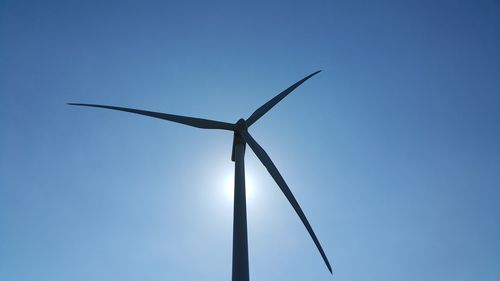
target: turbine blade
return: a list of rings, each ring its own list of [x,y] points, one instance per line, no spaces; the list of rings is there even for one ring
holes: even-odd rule
[[[294,209],[309,233],[321,255],[330,273],[332,273],[332,269],[329,262],[327,257],[322,248],[313,230],[301,208],[294,196],[281,175],[276,167],[268,155],[265,151],[253,138],[245,129],[238,133],[240,133],[244,139],[248,144],[265,167],[278,185]]]
[[[318,73],[322,71],[320,70],[319,70],[305,77],[286,89],[263,105],[256,110],[246,121],[248,127],[249,127],[265,114],[278,103],[290,93],[298,87],[307,80]]]
[[[104,105],[90,104],[72,103],[68,103],[69,105],[82,106],[101,108],[116,110],[121,111],[138,114],[161,119],[183,124],[190,126],[206,129],[220,129],[234,131],[234,125],[229,123],[211,120],[170,114],[141,110],[129,108],[120,107]]]

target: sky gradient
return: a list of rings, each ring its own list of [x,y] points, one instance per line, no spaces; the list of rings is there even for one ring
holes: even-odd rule
[[[324,70],[289,95],[249,130],[272,158],[306,214],[332,264],[334,281],[500,280],[500,1],[222,1],[0,1],[0,8],[0,280],[18,281],[109,280],[231,280],[232,202],[230,192],[233,170],[231,157],[232,133],[202,130],[126,113],[66,106],[67,102],[99,103],[234,122],[250,113],[282,90],[313,71]],[[274,182],[249,149],[246,155],[250,273],[251,280],[333,280],[304,227]]]

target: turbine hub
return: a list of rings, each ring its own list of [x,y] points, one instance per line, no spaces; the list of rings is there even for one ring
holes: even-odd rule
[[[240,131],[247,130],[248,126],[247,125],[246,120],[245,120],[242,118],[240,119],[236,122],[236,131]]]

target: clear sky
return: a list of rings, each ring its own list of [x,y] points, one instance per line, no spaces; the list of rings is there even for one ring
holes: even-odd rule
[[[118,105],[233,122],[249,115],[263,103],[305,75],[319,69],[324,71],[305,83],[252,127],[250,131],[269,153],[301,205],[331,261],[335,280],[437,280],[500,281],[500,1],[455,1],[189,1],[0,1],[0,281],[170,280],[231,280],[232,202],[230,191],[234,163],[230,161],[232,133],[202,130],[150,118],[113,111],[66,106],[67,101]],[[250,270],[251,280],[332,280],[304,226],[251,150],[247,150],[247,163]]]

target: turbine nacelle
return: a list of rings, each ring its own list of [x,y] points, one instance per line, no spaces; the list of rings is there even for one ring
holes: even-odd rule
[[[235,130],[236,132],[240,132],[244,130],[247,130],[248,128],[248,127],[247,123],[245,119],[242,118],[238,120],[235,124]]]
[[[236,144],[245,144],[245,141],[241,135],[241,133],[247,131],[248,127],[248,126],[245,119],[241,118],[235,124],[233,139],[233,143],[231,157],[231,159],[234,163],[235,159],[235,148]]]

